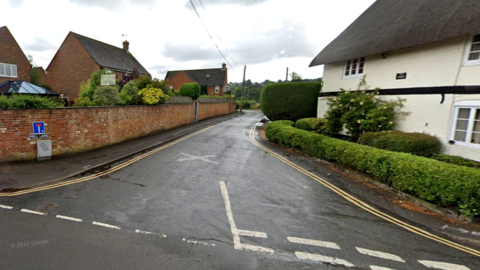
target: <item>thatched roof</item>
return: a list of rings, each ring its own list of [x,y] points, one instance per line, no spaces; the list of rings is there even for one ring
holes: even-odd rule
[[[480,0],[378,0],[369,8],[343,32],[315,57],[309,66],[313,66],[351,59],[380,53],[437,42],[468,35],[480,34],[480,17],[478,13],[480,6]]]

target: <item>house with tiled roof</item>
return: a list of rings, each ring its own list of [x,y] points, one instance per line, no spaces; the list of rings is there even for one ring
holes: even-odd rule
[[[181,86],[185,83],[197,83],[202,86],[207,86],[208,95],[214,95],[219,96],[224,95],[227,90],[226,88],[227,84],[227,70],[225,62],[221,68],[200,69],[194,70],[186,70],[168,71],[165,77],[166,80],[168,80],[170,86],[175,90],[179,90]]]
[[[129,50],[129,41],[123,41],[123,48],[116,47],[75,33],[70,31],[47,68],[48,80],[49,85],[55,92],[64,93],[71,100],[78,97],[81,83],[89,79],[93,72],[99,69],[107,69],[112,71],[116,75],[116,79],[121,81],[126,76],[136,70],[142,75],[150,75],[147,71],[132,54]]]
[[[408,132],[421,132],[437,136],[443,142],[446,153],[480,161],[480,18],[477,11],[480,10],[480,1],[476,0],[378,0],[314,58],[310,66],[324,65],[323,86],[318,103],[318,117],[323,117],[328,108],[327,97],[336,95],[341,89],[356,90],[360,80],[365,76],[370,90],[380,88],[379,94],[386,99],[405,98],[403,111],[410,112],[408,116],[399,120],[396,129]]]
[[[30,75],[31,65],[27,58],[11,33],[7,27],[3,26],[4,27],[0,27],[0,83],[8,81],[17,81],[19,80],[30,81]]]

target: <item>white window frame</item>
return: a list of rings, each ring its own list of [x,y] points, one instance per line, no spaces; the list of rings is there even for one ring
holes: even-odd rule
[[[342,77],[343,75],[343,79],[347,79],[358,78],[363,77],[365,73],[365,69],[366,57],[361,57],[359,58],[353,59],[346,61],[344,67]],[[353,75],[352,72],[356,72]],[[358,72],[361,70],[361,73]]]
[[[471,53],[472,53],[471,48],[474,42],[473,41],[476,36],[480,36],[480,34],[476,35],[474,35],[469,37],[465,51],[463,65],[466,66],[476,65],[480,65],[480,58],[475,60],[469,60],[469,57]],[[476,42],[476,43],[480,45],[480,42]],[[476,52],[480,52],[480,51],[473,51]]]
[[[220,93],[220,86],[215,86],[215,93]]]
[[[450,140],[455,142],[455,146],[456,145],[466,146],[480,149],[480,144],[473,143],[471,142],[473,131],[475,119],[476,111],[480,111],[480,100],[474,100],[470,101],[464,101],[456,102],[454,106],[453,117],[451,123],[451,127]],[[461,109],[470,109],[470,114],[468,120],[467,133],[466,137],[465,142],[459,141],[455,141],[455,135],[456,128],[459,111]]]
[[[0,69],[0,77],[18,78],[18,69],[17,65],[4,63],[0,63],[0,65],[3,65],[3,69],[4,70]],[[7,68],[11,69],[10,70],[10,74],[12,75],[8,76],[6,74]]]

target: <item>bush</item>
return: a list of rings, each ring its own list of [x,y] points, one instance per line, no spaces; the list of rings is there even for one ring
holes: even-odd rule
[[[122,89],[121,93],[120,94],[121,98],[124,100],[125,104],[129,105],[136,104],[134,97],[136,97],[138,92],[138,89],[134,81],[129,81],[131,82],[126,83]]]
[[[304,118],[296,121],[295,126],[296,128],[317,133],[323,134],[325,131],[325,125],[327,121],[326,119],[322,118]]]
[[[93,72],[89,80],[82,82],[80,86],[79,99],[83,99],[84,104],[87,97],[90,100],[94,100],[93,96],[97,87],[101,85],[101,75],[107,74],[107,69],[103,69],[103,70],[99,69],[99,70]],[[74,103],[78,104],[78,100]],[[89,105],[84,105],[87,106]]]
[[[380,181],[406,193],[445,207],[457,207],[462,214],[472,217],[480,215],[480,170],[445,163],[435,160],[403,153],[398,153],[340,140],[294,128],[292,121],[275,121],[266,126],[266,134],[269,140],[285,146],[298,148],[310,155],[339,164],[358,171],[369,174]]]
[[[444,162],[461,166],[476,168],[480,168],[480,163],[464,158],[459,156],[455,156],[442,154],[433,154],[431,158],[440,161]]]
[[[183,96],[192,97],[193,100],[196,100],[200,95],[200,85],[197,83],[186,83],[182,85],[179,91],[180,96]]]
[[[310,82],[308,83],[295,83],[273,84],[267,85],[262,89],[260,98],[262,111],[271,121],[285,119],[295,121],[302,118],[315,117],[317,113],[318,94],[321,90],[321,82]]]
[[[421,133],[409,133],[398,131],[383,131],[379,132],[368,132],[361,135],[357,143],[370,146],[377,148],[391,151],[408,153],[419,156],[430,157],[435,154],[440,153],[442,145],[440,141],[437,137]]]
[[[169,96],[165,94],[164,94],[162,90],[158,88],[154,88],[149,85],[145,88],[138,92],[137,96],[141,97],[143,104],[152,105],[161,104],[159,103],[164,103],[169,100]]]
[[[0,96],[0,108],[6,109],[9,108],[16,110],[33,109],[42,109],[64,107],[64,102],[48,97],[44,97],[36,95],[13,95],[9,98],[5,96]]]
[[[95,90],[93,97],[93,100],[91,104],[94,106],[111,106],[124,105],[125,103],[123,99],[121,98],[117,87],[111,86],[98,86]]]
[[[253,107],[252,106],[256,104],[255,100],[243,100],[243,107],[241,108],[245,109],[249,109]],[[239,107],[241,103],[242,105],[242,101],[241,100],[237,100],[234,102],[236,102]]]

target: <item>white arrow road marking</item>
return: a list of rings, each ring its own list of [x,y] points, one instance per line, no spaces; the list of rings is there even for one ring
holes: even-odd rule
[[[22,212],[33,214],[42,215],[44,216],[48,214],[46,213],[41,212],[25,209],[21,209],[21,213]]]
[[[294,237],[287,237],[288,241],[295,243],[301,244],[314,246],[323,247],[327,248],[340,250],[341,249],[336,243],[323,241],[307,239]]]
[[[469,268],[462,265],[453,264],[449,263],[440,262],[423,260],[419,260],[420,263],[427,267],[432,269],[451,270],[470,270]]]
[[[357,250],[362,254],[374,257],[385,259],[392,260],[405,263],[405,261],[400,257],[396,255],[382,252],[378,251],[370,250],[362,248],[356,247]]]
[[[370,266],[371,270],[396,270],[394,269],[383,267],[381,267],[372,265]]]
[[[315,254],[306,253],[297,251],[295,254],[299,259],[304,260],[320,261],[334,265],[342,265],[348,267],[353,267],[355,266],[351,263],[345,260],[326,256]]]
[[[246,233],[246,230],[238,230],[234,221],[233,215],[230,202],[228,191],[224,181],[219,181],[221,192],[225,202],[226,212],[229,223],[230,223],[231,231],[233,235],[234,248],[238,250],[244,249],[253,251],[264,252],[274,254],[274,250],[268,248],[257,246],[242,244],[240,240],[240,231]],[[251,234],[255,234],[260,233],[257,235],[263,235],[264,233],[257,232],[251,231],[247,231]],[[265,236],[266,239],[266,233]]]
[[[209,158],[215,157],[215,155],[199,156],[194,156],[189,154],[183,153],[179,153],[186,156],[188,156],[188,158],[177,159],[179,160],[177,161],[183,161],[196,160],[200,160],[204,161],[208,163],[216,164],[220,164],[217,162],[215,162],[208,159]]]

